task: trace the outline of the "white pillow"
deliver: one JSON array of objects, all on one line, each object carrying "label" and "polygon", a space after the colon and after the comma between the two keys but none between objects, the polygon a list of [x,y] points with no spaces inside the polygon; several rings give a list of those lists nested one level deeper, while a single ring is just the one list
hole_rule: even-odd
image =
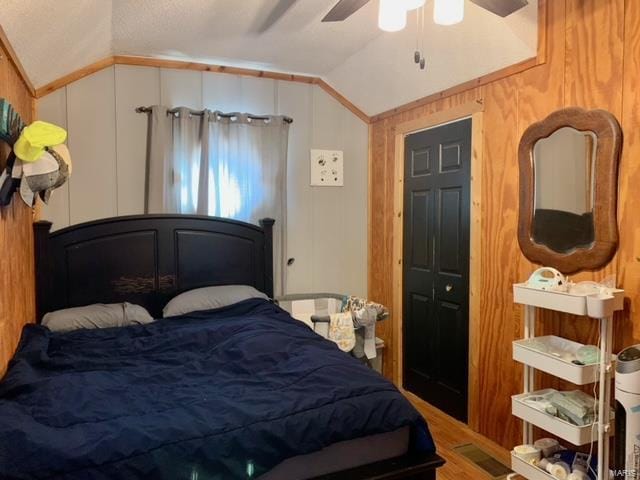
[{"label": "white pillow", "polygon": [[69,331],[77,329],[107,328],[150,323],[154,320],[144,307],[139,305],[126,303],[108,304],[96,304],[80,307],[76,307],[54,311],[46,314],[43,318],[41,323],[53,331]]},{"label": "white pillow", "polygon": [[195,311],[209,310],[231,305],[250,298],[257,298],[268,299],[268,297],[263,293],[250,286],[242,285],[226,285],[222,286],[215,286],[196,289],[185,292],[173,298],[163,309],[163,318],[181,315]]}]

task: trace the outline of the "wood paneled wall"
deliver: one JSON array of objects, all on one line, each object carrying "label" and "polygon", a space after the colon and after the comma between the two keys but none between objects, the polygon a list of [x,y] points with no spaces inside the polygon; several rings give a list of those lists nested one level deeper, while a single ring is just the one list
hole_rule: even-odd
[{"label": "wood paneled wall", "polygon": [[[508,448],[519,442],[520,424],[510,413],[510,397],[522,388],[522,368],[511,359],[511,341],[522,336],[522,309],[512,303],[512,284],[527,278],[534,266],[523,257],[517,243],[518,174],[517,149],[520,137],[528,125],[565,106],[606,109],[614,114],[622,125],[624,141],[619,184],[618,220],[620,231],[620,247],[611,264],[596,272],[587,272],[574,276],[574,280],[601,279],[612,275],[627,292],[626,311],[616,318],[614,349],[640,341],[640,321],[633,318],[640,310],[640,198],[637,188],[640,182],[640,92],[640,2],[632,0],[547,0],[546,62],[520,73],[375,121],[370,128],[370,157],[372,178],[378,179],[370,190],[369,297],[392,306],[392,285],[394,138],[396,125],[476,100],[484,103],[484,118],[481,212],[481,259],[482,281],[480,307],[478,368],[470,373],[470,381],[476,384],[478,416],[469,423],[481,433]],[[584,342],[597,342],[597,324],[593,320],[544,314],[540,321],[542,329]],[[389,349],[393,347],[390,322],[383,322],[380,331]],[[392,362],[385,361],[385,373],[391,376]],[[386,360],[394,355],[389,350]]]},{"label": "wood paneled wall", "polygon": [[[17,194],[9,207],[0,208],[0,377],[5,373],[7,362],[11,357],[19,340],[22,328],[25,324],[34,320],[35,314],[34,268],[32,222],[32,210],[26,206]],[[0,40],[0,98],[6,98],[20,114],[26,123],[30,123],[32,115],[33,99],[26,84],[21,77],[15,65],[11,62],[7,47]],[[8,151],[5,144],[0,149],[0,167],[4,169]]]}]

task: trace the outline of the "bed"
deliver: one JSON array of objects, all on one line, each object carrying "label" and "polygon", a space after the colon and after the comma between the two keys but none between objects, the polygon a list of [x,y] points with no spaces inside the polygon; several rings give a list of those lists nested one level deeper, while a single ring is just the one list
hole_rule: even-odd
[{"label": "bed", "polygon": [[[445,462],[437,455],[425,421],[392,385],[311,331],[274,304],[262,299],[249,299],[235,305],[156,321],[146,325],[56,333],[38,324],[25,327],[20,345],[0,388],[0,478],[139,478],[196,479],[259,478],[265,480],[320,478],[328,480],[389,479],[435,479],[435,470]],[[224,219],[191,216],[149,215],[112,218],[86,223],[51,233],[49,222],[35,223],[37,317],[58,309],[97,303],[132,302],[144,307],[158,319],[165,304],[178,293],[205,286],[238,284],[250,285],[272,296],[272,220],[263,220],[260,227]]]}]

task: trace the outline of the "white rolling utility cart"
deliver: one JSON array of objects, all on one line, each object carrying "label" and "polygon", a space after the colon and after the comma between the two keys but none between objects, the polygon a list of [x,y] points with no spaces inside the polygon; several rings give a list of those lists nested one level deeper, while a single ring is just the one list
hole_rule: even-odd
[{"label": "white rolling utility cart", "polygon": [[[513,284],[514,302],[525,306],[524,325],[524,339],[513,342],[513,358],[524,365],[524,393],[512,396],[512,414],[523,420],[523,445],[534,444],[533,431],[534,425],[574,445],[581,446],[597,440],[597,480],[609,480],[609,445],[608,436],[613,433],[613,421],[610,403],[614,356],[612,356],[612,321],[614,312],[623,308],[624,290],[613,289],[610,295],[581,295],[536,289],[523,284]],[[587,315],[600,323],[599,364],[581,365],[536,349],[528,348],[528,340],[533,339],[551,342],[555,341],[562,342],[564,348],[577,349],[583,345],[558,337],[535,337],[536,308],[547,309],[582,316]],[[522,401],[529,393],[535,391],[535,370],[542,371],[577,385],[598,384],[598,393],[597,423],[589,425],[578,426],[541,411]],[[511,456],[512,470],[530,480],[546,480],[554,478],[544,470],[524,460],[512,451]]]}]

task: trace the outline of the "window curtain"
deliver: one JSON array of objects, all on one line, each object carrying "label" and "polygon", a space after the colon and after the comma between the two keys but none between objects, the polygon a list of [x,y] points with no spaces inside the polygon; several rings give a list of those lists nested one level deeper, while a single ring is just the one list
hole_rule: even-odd
[{"label": "window curtain", "polygon": [[175,213],[208,215],[235,219],[255,224],[262,218],[268,217],[276,219],[274,227],[274,291],[277,296],[285,292],[286,212],[286,181],[288,136],[289,126],[284,117],[272,116],[256,119],[246,114],[235,113],[230,116],[217,111],[192,112],[188,107],[171,110],[162,106],[152,106],[149,115],[149,125],[145,213]]}]

